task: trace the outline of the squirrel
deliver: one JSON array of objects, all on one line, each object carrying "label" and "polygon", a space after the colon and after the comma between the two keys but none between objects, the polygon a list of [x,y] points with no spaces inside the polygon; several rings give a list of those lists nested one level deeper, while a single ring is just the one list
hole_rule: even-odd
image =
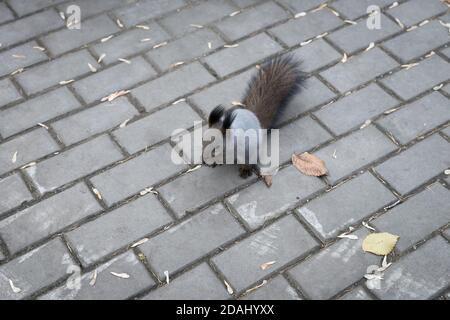
[{"label": "squirrel", "polygon": [[[220,104],[212,110],[208,118],[208,124],[210,128],[220,129],[225,138],[226,129],[272,129],[283,108],[300,89],[305,79],[305,74],[300,69],[300,62],[291,55],[279,55],[260,66],[258,71],[250,80],[242,101],[242,105],[236,105],[227,109]],[[240,176],[243,178],[251,177],[254,166],[247,162],[239,167]],[[244,147],[248,150],[248,144]]]}]

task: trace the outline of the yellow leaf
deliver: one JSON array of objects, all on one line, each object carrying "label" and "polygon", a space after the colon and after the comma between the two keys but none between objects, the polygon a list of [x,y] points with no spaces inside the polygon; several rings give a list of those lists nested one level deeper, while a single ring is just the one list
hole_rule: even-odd
[{"label": "yellow leaf", "polygon": [[374,253],[374,254],[384,256],[389,254],[394,248],[400,236],[393,235],[389,233],[373,233],[368,235],[364,240],[362,244],[363,251]]}]

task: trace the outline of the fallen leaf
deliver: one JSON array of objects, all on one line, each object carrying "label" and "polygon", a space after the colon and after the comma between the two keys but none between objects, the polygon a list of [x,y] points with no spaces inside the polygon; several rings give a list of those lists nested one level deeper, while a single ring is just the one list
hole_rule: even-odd
[{"label": "fallen leaf", "polygon": [[153,46],[153,50],[154,49],[167,45],[167,42],[164,42],[160,43],[156,45]]},{"label": "fallen leaf", "polygon": [[144,25],[136,25],[136,28],[147,30],[151,29],[147,26],[145,25]]},{"label": "fallen leaf", "polygon": [[226,280],[224,280],[224,284],[226,285],[227,291],[231,296],[234,292],[234,291],[231,286],[230,286]]},{"label": "fallen leaf", "polygon": [[142,196],[145,195],[149,193],[152,193],[157,195],[158,193],[152,188],[146,188],[140,192],[141,197]]},{"label": "fallen leaf", "polygon": [[260,267],[262,270],[266,270],[267,269],[271,266],[277,262],[275,261],[271,261],[269,262],[263,263]]},{"label": "fallen leaf", "polygon": [[306,152],[300,155],[293,154],[291,159],[294,166],[301,172],[306,175],[311,176],[321,176],[326,175],[328,171],[325,165],[325,162],[314,155],[313,155]]},{"label": "fallen leaf", "polygon": [[124,27],[123,23],[118,19],[117,18],[116,22],[119,27],[122,28]]},{"label": "fallen leaf", "polygon": [[336,237],[341,238],[347,238],[353,240],[358,240],[358,237],[355,235],[350,235],[346,233],[344,233]]},{"label": "fallen leaf", "polygon": [[147,242],[149,240],[148,238],[144,238],[140,240],[131,245],[131,248],[133,248]]},{"label": "fallen leaf", "polygon": [[92,190],[97,197],[98,199],[102,200],[102,197],[99,191],[95,188],[92,189]]},{"label": "fallen leaf", "polygon": [[101,54],[97,61],[97,63],[99,63],[105,58],[106,54],[104,53],[102,54]]},{"label": "fallen leaf", "polygon": [[151,41],[151,38],[143,38],[145,39],[141,39],[140,42],[146,42]]},{"label": "fallen leaf", "polygon": [[172,105],[175,105],[182,102],[187,101],[185,100],[187,99],[183,98],[181,99],[180,99],[172,103]]},{"label": "fallen leaf", "polygon": [[127,273],[123,273],[109,272],[113,275],[120,278],[127,279],[130,277]]},{"label": "fallen leaf", "polygon": [[236,11],[234,12],[233,12],[228,16],[232,17],[240,13],[242,11]]},{"label": "fallen leaf", "polygon": [[263,280],[262,283],[254,287],[249,289],[246,292],[245,290],[245,294],[247,294],[253,291],[258,289],[259,288],[263,286],[267,283],[267,280]]},{"label": "fallen leaf", "polygon": [[194,24],[190,24],[191,27],[198,28],[200,29],[204,27],[202,25]]},{"label": "fallen leaf", "polygon": [[94,286],[96,282],[97,276],[97,269],[95,269],[91,277],[90,283],[89,281],[90,286]]},{"label": "fallen leaf", "polygon": [[131,119],[127,119],[119,125],[119,128],[124,128],[128,123]]},{"label": "fallen leaf", "polygon": [[368,230],[377,231],[367,223],[363,221],[362,224],[365,228],[370,229]]},{"label": "fallen leaf", "polygon": [[101,102],[108,101],[110,102],[119,97],[127,94],[131,92],[128,90],[120,90],[122,91],[117,91],[101,99]]},{"label": "fallen leaf", "polygon": [[360,127],[361,130],[365,128],[371,124],[373,122],[370,120],[366,120],[364,124]]},{"label": "fallen leaf", "polygon": [[203,165],[199,165],[195,166],[195,167],[190,169],[185,172],[188,173],[189,173],[197,170],[201,168],[202,166]]},{"label": "fallen leaf", "polygon": [[341,60],[342,63],[346,63],[348,61],[348,57],[346,53],[344,53],[343,58]]},{"label": "fallen leaf", "polygon": [[224,45],[224,48],[235,48],[239,46],[239,44],[235,44],[231,45]]},{"label": "fallen leaf", "polygon": [[450,175],[450,169],[448,169],[444,171],[445,176],[446,175]]},{"label": "fallen leaf", "polygon": [[13,281],[10,278],[9,280],[9,284],[11,288],[14,293],[20,293],[22,290],[14,285]]},{"label": "fallen leaf", "polygon": [[263,175],[262,178],[267,187],[269,187],[269,189],[272,185],[273,180],[273,176],[271,175]]},{"label": "fallen leaf", "polygon": [[166,283],[169,284],[170,283],[169,272],[170,271],[164,271],[164,274],[166,278]]},{"label": "fallen leaf", "polygon": [[393,235],[389,233],[383,232],[385,233],[373,233],[368,235],[364,240],[362,244],[362,247],[365,252],[369,252],[373,253],[377,255],[382,255],[384,256],[389,254],[394,248],[400,236]]},{"label": "fallen leaf", "polygon": [[294,15],[295,20],[296,19],[301,17],[306,16],[307,13],[305,12],[300,12]]},{"label": "fallen leaf", "polygon": [[49,127],[41,123],[37,123],[38,125],[47,130],[49,129]]},{"label": "fallen leaf", "polygon": [[59,83],[60,85],[64,85],[74,82],[74,81],[72,78],[71,80],[67,80],[61,81]]},{"label": "fallen leaf", "polygon": [[246,105],[241,102],[237,101],[233,101],[230,103],[234,106],[239,106],[246,107]]},{"label": "fallen leaf", "polygon": [[12,157],[12,163],[16,163],[17,159],[18,150],[17,152],[16,150]]},{"label": "fallen leaf", "polygon": [[98,71],[97,70],[91,63],[88,63],[88,68],[89,66],[90,71],[94,73]]},{"label": "fallen leaf", "polygon": [[103,43],[111,39],[112,37],[113,39],[113,35],[111,35],[107,37],[101,39],[102,44]]}]

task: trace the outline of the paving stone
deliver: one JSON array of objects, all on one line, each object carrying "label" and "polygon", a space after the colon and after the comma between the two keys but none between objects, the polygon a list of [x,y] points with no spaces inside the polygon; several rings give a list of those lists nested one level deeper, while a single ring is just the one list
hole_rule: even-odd
[{"label": "paving stone", "polygon": [[[37,129],[17,137],[11,140],[4,142],[0,145],[0,174],[2,174],[17,168],[58,150],[59,148],[56,143],[46,131],[45,129]],[[12,158],[17,151],[16,162],[12,164]]]},{"label": "paving stone", "polygon": [[373,298],[360,286],[358,286],[358,287],[354,289],[340,298],[340,300],[373,300]]},{"label": "paving stone", "polygon": [[160,193],[173,209],[178,217],[184,216],[187,212],[192,210],[205,204],[209,201],[215,198],[223,195],[241,185],[249,182],[239,176],[237,166],[229,165],[223,165],[214,168],[203,166],[199,169],[184,175],[173,181],[159,188]]},{"label": "paving stone", "polygon": [[341,63],[321,73],[322,76],[336,88],[343,93],[348,91],[359,85],[363,84],[391,70],[398,66],[397,62],[390,57],[379,48],[375,48],[371,50],[354,57],[345,63],[346,64]]},{"label": "paving stone", "polygon": [[252,69],[251,70],[244,72],[209,87],[193,95],[188,99],[200,108],[206,118],[215,107],[221,104],[226,107],[231,106],[233,101],[242,101],[246,88],[245,84],[249,82],[253,74],[257,71]]},{"label": "paving stone", "polygon": [[342,178],[373,162],[396,149],[395,144],[373,126],[369,127],[351,134],[314,153],[325,162],[329,171],[328,179],[333,185]]},{"label": "paving stone", "polygon": [[105,202],[109,205],[135,194],[169,177],[186,168],[186,166],[177,165],[172,162],[170,158],[172,150],[170,146],[165,144],[135,158],[127,161],[117,166],[94,177],[90,180],[102,195]]},{"label": "paving stone", "polygon": [[313,108],[325,103],[330,100],[337,95],[332,91],[325,85],[315,77],[311,77],[306,80],[304,84],[299,93],[293,97],[291,101],[285,107],[281,112],[281,113],[276,120],[276,126],[290,119],[306,112]]},{"label": "paving stone", "polygon": [[381,89],[377,84],[370,84],[370,85],[358,91],[353,93],[349,96],[345,97],[330,105],[326,106],[315,112],[315,115],[329,128],[336,134],[340,135],[346,132],[361,126],[367,120],[379,115],[385,111],[393,108],[400,102]]},{"label": "paving stone", "polygon": [[[224,44],[218,35],[211,31],[206,29],[203,29],[196,32],[188,34],[181,38],[172,42],[165,46],[149,52],[147,55],[159,67],[164,70],[170,68],[174,63],[185,62],[206,55],[207,53],[220,47]],[[212,44],[210,49],[207,44]]]},{"label": "paving stone", "polygon": [[[152,77],[156,75],[156,73],[152,67],[141,57],[131,59],[131,64],[121,63],[106,70],[100,71],[88,77],[74,83],[73,86],[75,89],[83,98],[88,104],[107,96],[116,91],[120,90],[124,90],[144,80]],[[133,75],[127,78],[123,75]]]},{"label": "paving stone", "polygon": [[[194,126],[195,121],[201,121],[200,117],[185,103],[179,103],[175,105],[170,106],[137,121],[123,128],[118,130],[113,133],[121,145],[130,153],[134,153],[145,148],[172,136],[174,130],[183,128],[186,129]],[[136,137],[143,137],[140,139],[136,139]]]},{"label": "paving stone", "polygon": [[433,129],[438,126],[443,124],[450,120],[449,99],[434,91],[433,93],[422,98],[406,106],[400,110],[391,114],[385,118],[379,120],[379,124],[385,128],[388,131],[393,134],[396,139],[403,144],[407,143],[411,140]]},{"label": "paving stone", "polygon": [[106,1],[102,0],[73,0],[57,6],[59,10],[67,13],[67,10],[70,5],[75,5],[79,6],[82,14],[82,19],[85,19],[102,12],[108,11],[114,8],[120,7],[126,5],[130,6],[134,6],[134,2],[137,2],[137,0],[129,0],[125,1],[121,0],[110,0]]},{"label": "paving stone", "polygon": [[450,221],[450,204],[446,200],[450,194],[449,190],[438,183],[436,183],[425,190],[409,199],[405,202],[395,207],[377,219],[371,222],[377,229],[399,235],[400,238],[396,245],[396,250],[403,251],[421,240]]},{"label": "paving stone", "polygon": [[380,174],[398,191],[403,194],[407,193],[450,167],[450,152],[449,143],[438,135],[433,135],[410,148],[398,155],[388,160],[376,167],[376,171]]},{"label": "paving stone", "polygon": [[439,21],[433,21],[425,25],[409,32],[405,33],[390,40],[383,44],[383,47],[387,49],[398,57],[404,62],[417,58],[448,42],[448,29],[442,26]]},{"label": "paving stone", "polygon": [[225,287],[208,266],[207,264],[203,263],[170,282],[170,283],[151,292],[142,298],[145,300],[224,300],[229,298]]},{"label": "paving stone", "polygon": [[[70,289],[65,284],[38,298],[41,300],[111,300],[126,299],[140,291],[150,287],[155,284],[143,264],[141,264],[134,254],[129,251],[101,265],[96,268],[97,274],[95,285],[89,284],[93,276],[93,272],[86,273],[81,276],[80,289]],[[114,276],[111,272],[128,274],[130,278],[124,279]]]},{"label": "paving stone", "polygon": [[380,289],[374,289],[372,292],[382,299],[395,300],[418,300],[429,299],[448,286],[450,282],[450,255],[449,244],[441,237],[435,237],[427,242],[417,250],[402,258],[397,262],[393,264],[385,274]]},{"label": "paving stone", "polygon": [[[370,173],[366,172],[331,191],[314,199],[298,209],[298,213],[311,225],[322,238],[327,239],[338,236],[340,231],[345,229],[351,225],[357,223],[390,203],[396,200],[395,196],[376,179]],[[370,197],[366,196],[370,193]],[[334,214],[330,215],[331,211]]]},{"label": "paving stone", "polygon": [[41,123],[81,107],[81,105],[75,97],[70,92],[67,88],[60,88],[37,97],[26,101],[10,108],[0,111],[0,132],[4,137],[8,137],[14,134],[37,125],[37,123]]},{"label": "paving stone", "polygon": [[450,59],[450,48],[445,49],[441,50],[442,53]]},{"label": "paving stone", "polygon": [[0,23],[4,23],[6,22],[14,19],[14,16],[10,9],[7,7],[5,3],[0,3]]},{"label": "paving stone", "polygon": [[450,137],[450,126],[445,129],[441,131],[449,137]]},{"label": "paving stone", "polygon": [[293,46],[315,37],[335,28],[344,23],[329,10],[319,10],[319,11],[307,14],[307,15],[298,19],[291,20],[270,30],[270,32],[289,46]]},{"label": "paving stone", "polygon": [[290,285],[285,278],[279,275],[273,279],[268,282],[267,284],[243,297],[242,300],[302,300],[298,295],[296,291]]},{"label": "paving stone", "polygon": [[[231,241],[238,236],[245,232],[244,230],[222,205],[218,204],[171,228],[167,231],[151,239],[139,247],[141,251],[145,254],[149,262],[160,278],[165,279],[164,271],[169,271],[169,273],[173,273],[185,267],[194,261],[208,254],[217,248]],[[189,250],[185,249],[189,246]]]},{"label": "paving stone", "polygon": [[233,0],[233,2],[241,8],[243,8],[247,7],[251,5],[257,4],[260,0]]},{"label": "paving stone", "polygon": [[47,55],[43,52],[39,50],[32,48],[39,45],[35,41],[31,41],[22,45],[20,45],[4,52],[0,53],[0,76],[6,75],[11,73],[15,71],[29,66],[38,62],[44,61],[48,59]]},{"label": "paving stone", "polygon": [[282,127],[279,132],[280,138],[279,142],[280,150],[280,163],[290,160],[293,153],[302,153],[311,149],[327,141],[332,139],[332,136],[315,121],[308,116],[295,121],[286,126]]},{"label": "paving stone", "polygon": [[[184,66],[163,76],[132,90],[132,95],[138,99],[148,112],[149,111],[163,104],[185,95],[198,88],[204,86],[215,79],[202,65],[195,61],[194,63]],[[166,90],[169,86],[172,90]]]},{"label": "paving stone", "polygon": [[26,201],[32,200],[33,198],[19,174],[15,174],[4,178],[0,180],[0,194],[2,194],[2,199],[0,199],[0,214],[3,213],[20,205]]},{"label": "paving stone", "polygon": [[256,62],[276,53],[282,49],[282,47],[265,34],[260,34],[239,43],[239,47],[233,48],[227,48],[204,58],[204,61],[222,77],[246,67]]},{"label": "paving stone", "polygon": [[17,90],[9,79],[4,79],[0,81],[0,107],[16,101],[22,99],[21,95]]},{"label": "paving stone", "polygon": [[129,27],[164,14],[167,12],[175,10],[184,6],[186,2],[183,0],[175,0],[171,1],[163,0],[145,0],[134,3],[136,4],[119,9],[114,12],[117,17],[128,27]]},{"label": "paving stone", "polygon": [[301,67],[302,71],[307,72],[311,72],[315,70],[325,66],[331,63],[338,61],[342,58],[340,54],[332,47],[322,39],[318,39],[307,45],[291,52],[295,58],[302,62]]},{"label": "paving stone", "polygon": [[434,56],[419,63],[419,65],[408,70],[404,69],[380,81],[402,98],[408,100],[425,91],[430,89],[444,81],[449,80],[450,68],[450,64],[446,62],[441,58],[437,56]]},{"label": "paving stone", "polygon": [[234,41],[247,35],[270,26],[289,17],[285,10],[273,2],[268,2],[244,11],[232,17],[225,19],[220,22],[216,23],[216,26],[229,40]]},{"label": "paving stone", "polygon": [[[132,29],[117,35],[105,42],[96,44],[92,46],[92,49],[99,58],[103,53],[105,56],[102,61],[106,64],[117,62],[119,58],[126,58],[131,55],[150,50],[155,45],[161,43],[169,38],[169,36],[160,26],[155,23],[148,24],[149,30],[139,29]],[[151,39],[147,41],[141,41],[145,39]]]},{"label": "paving stone", "polygon": [[23,0],[9,0],[8,2],[9,4],[16,13],[20,16],[22,16],[54,5],[64,1],[65,0],[36,0],[29,2],[31,1]]},{"label": "paving stone", "polygon": [[100,206],[96,201],[88,189],[84,184],[79,184],[73,187],[40,202],[5,219],[0,222],[0,235],[12,253],[16,253],[30,245],[47,237],[74,223],[101,210]]},{"label": "paving stone", "polygon": [[62,27],[65,24],[56,11],[50,9],[12,22],[0,26],[0,42],[4,46],[9,46],[35,37],[40,34],[48,32],[48,31]]},{"label": "paving stone", "polygon": [[331,298],[345,288],[362,279],[366,273],[369,266],[379,264],[380,258],[369,253],[365,253],[361,248],[363,240],[368,234],[368,231],[364,229],[352,233],[357,236],[359,240],[345,239],[341,239],[332,245],[312,256],[287,272],[300,286],[307,296],[313,299],[323,300]]},{"label": "paving stone", "polygon": [[100,16],[82,21],[82,27],[79,29],[70,29],[66,28],[50,34],[42,38],[42,41],[53,55],[59,55],[76,48],[82,47],[88,43],[95,41],[108,36],[120,30],[120,28],[106,15],[100,15]]},{"label": "paving stone", "polygon": [[86,109],[69,117],[66,117],[52,124],[52,127],[56,132],[59,138],[67,145],[69,145],[87,138],[95,134],[97,134],[110,129],[137,115],[138,111],[134,107],[126,98],[119,98],[110,102],[106,102],[94,107]]},{"label": "paving stone", "polygon": [[108,136],[103,135],[66,151],[58,155],[43,161],[32,167],[27,168],[26,171],[31,178],[41,194],[55,189],[67,183],[85,176],[110,164],[121,159],[123,157],[119,150],[109,138]]},{"label": "paving stone", "polygon": [[187,32],[191,32],[197,29],[196,25],[204,26],[209,24],[214,21],[226,16],[237,10],[237,8],[233,6],[228,2],[220,0],[211,0],[199,3],[167,17],[161,20],[161,24],[174,35],[179,35]]},{"label": "paving stone", "polygon": [[399,26],[388,18],[383,14],[381,14],[380,19],[382,26],[380,29],[370,29],[367,27],[366,20],[361,21],[355,25],[350,25],[335,32],[334,32],[326,37],[330,40],[344,51],[349,54],[353,53],[359,50],[367,48],[371,42],[376,43],[402,30]]},{"label": "paving stone", "polygon": [[[87,50],[83,50],[70,54],[64,56],[60,58],[38,66],[27,70],[26,71],[15,76],[16,79],[26,92],[26,93],[30,95],[59,84],[60,81],[70,80],[82,75],[91,73],[88,63],[90,63],[95,69],[100,67]],[[45,73],[45,77],[41,76]]]},{"label": "paving stone", "polygon": [[101,259],[117,250],[145,237],[148,234],[171,221],[170,217],[154,195],[150,194],[129,203],[102,216],[95,220],[83,225],[67,234],[68,239],[81,262],[85,266],[89,265]]},{"label": "paving stone", "polygon": [[348,18],[353,20],[367,14],[367,11],[370,6],[374,5],[378,6],[382,8],[393,3],[393,0],[340,0],[333,2],[332,7],[337,10]]},{"label": "paving stone", "polygon": [[260,181],[226,199],[235,209],[235,210],[249,226],[252,230],[261,226],[266,222],[278,217],[283,213],[294,208],[298,203],[321,189],[325,188],[325,184],[315,177],[310,177],[300,174],[295,167],[291,166],[277,173],[274,183],[270,189],[261,181]]},{"label": "paving stone", "polygon": [[[293,216],[287,216],[266,228],[256,233],[211,259],[229,281],[229,284],[238,292],[255,283],[265,276],[296,258],[300,257],[316,246],[316,242]],[[260,269],[260,265],[269,261],[277,261],[275,265],[265,270]]]},{"label": "paving stone", "polygon": [[441,1],[437,0],[422,1],[420,0],[414,0],[403,3],[398,6],[387,11],[389,14],[398,19],[407,27],[411,26],[441,13],[445,12],[448,8]]},{"label": "paving stone", "polygon": [[284,4],[293,10],[293,11],[298,13],[307,11],[317,7],[323,3],[323,1],[321,0],[305,0],[301,1],[293,0],[281,0],[280,2]]},{"label": "paving stone", "polygon": [[[18,300],[26,297],[36,292],[44,287],[52,284],[65,276],[70,267],[75,265],[69,254],[67,249],[60,239],[57,238],[27,253],[8,262],[0,267],[0,300]],[[21,289],[21,292],[14,293],[11,288],[9,280],[13,282],[14,286]]]}]

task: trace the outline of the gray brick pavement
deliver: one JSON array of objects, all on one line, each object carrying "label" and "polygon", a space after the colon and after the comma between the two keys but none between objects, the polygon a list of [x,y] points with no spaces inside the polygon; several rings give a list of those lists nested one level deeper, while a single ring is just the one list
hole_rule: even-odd
[{"label": "gray brick pavement", "polygon": [[[450,285],[448,248],[449,232],[448,197],[450,178],[443,172],[450,168],[449,97],[449,32],[443,23],[450,23],[448,8],[439,0],[402,0],[395,6],[393,0],[329,0],[304,0],[231,0],[49,1],[10,0],[0,3],[0,299],[330,299],[432,299],[448,295]],[[308,78],[299,94],[292,99],[277,119],[281,139],[280,158],[285,165],[275,176],[270,190],[255,177],[243,181],[234,166],[199,167],[172,164],[170,135],[176,128],[192,128],[195,120],[205,119],[216,105],[241,101],[249,79],[258,65],[275,54],[288,52],[300,60]],[[400,235],[395,253],[387,258],[394,263],[385,272],[378,289],[363,278],[369,267],[380,264],[382,258],[362,251],[361,242],[370,231],[360,224],[364,221],[379,230]],[[303,176],[289,164],[291,154],[306,151],[316,154],[325,161],[330,174],[322,179]],[[70,3],[81,8],[81,30],[68,30],[58,12],[66,12]],[[381,7],[381,29],[367,29],[368,5]],[[125,97],[102,103],[100,99],[118,90],[131,90]],[[356,227],[357,240],[336,238],[351,226]],[[276,261],[264,271],[261,264]],[[224,280],[234,289],[229,294]],[[165,284],[167,270],[171,283]],[[73,281],[79,273],[81,282]],[[88,63],[98,70],[91,72]]]}]

